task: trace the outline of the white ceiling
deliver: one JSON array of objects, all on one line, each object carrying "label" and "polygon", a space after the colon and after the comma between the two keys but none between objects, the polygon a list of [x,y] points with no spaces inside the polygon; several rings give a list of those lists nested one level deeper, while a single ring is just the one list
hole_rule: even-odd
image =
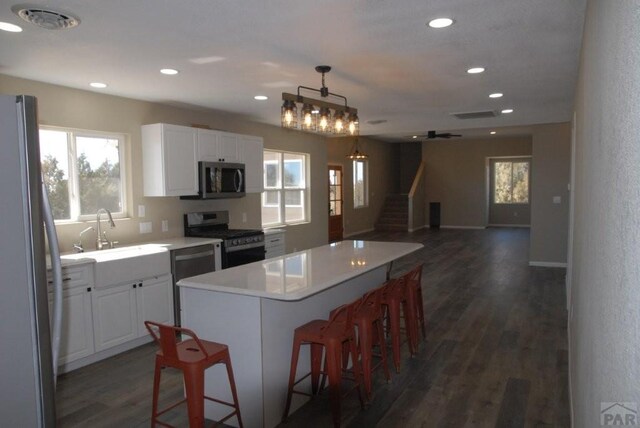
[{"label": "white ceiling", "polygon": [[[82,23],[74,29],[51,31],[25,22],[10,11],[15,2],[0,0],[0,20],[23,26],[23,33],[0,32],[0,73],[89,90],[88,83],[97,81],[109,83],[103,93],[170,104],[191,105],[234,112],[262,122],[278,125],[282,91],[295,92],[298,85],[320,88],[322,80],[313,68],[321,63],[334,67],[325,79],[330,91],[344,95],[359,112],[362,134],[389,140],[409,141],[412,134],[424,134],[429,130],[444,131],[526,125],[570,120],[577,74],[586,0],[326,0],[320,1],[298,0],[114,0],[102,1],[70,0],[33,1],[28,3],[73,13]],[[488,119],[458,120],[449,113],[510,108],[515,112]],[[455,19],[453,27],[436,30],[425,25],[430,19],[445,16]],[[160,75],[159,69],[166,67],[180,69],[178,76]],[[467,68],[480,65],[487,69],[480,75],[467,75]],[[255,94],[269,95],[269,100],[260,102],[253,100]],[[504,98],[488,99],[491,92],[504,92]],[[387,120],[377,126],[366,123],[372,120]]]}]

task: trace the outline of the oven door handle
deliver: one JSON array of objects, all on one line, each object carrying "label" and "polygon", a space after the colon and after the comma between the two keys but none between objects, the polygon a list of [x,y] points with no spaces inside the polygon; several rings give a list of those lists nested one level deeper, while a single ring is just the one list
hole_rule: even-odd
[{"label": "oven door handle", "polygon": [[179,255],[175,257],[176,262],[177,261],[182,261],[191,260],[199,258],[202,258],[215,255],[214,254],[214,250],[209,250],[207,251],[193,254],[185,255]]},{"label": "oven door handle", "polygon": [[231,253],[239,251],[251,249],[264,248],[264,244],[265,243],[261,242],[259,243],[245,244],[234,247],[224,249],[226,253]]}]

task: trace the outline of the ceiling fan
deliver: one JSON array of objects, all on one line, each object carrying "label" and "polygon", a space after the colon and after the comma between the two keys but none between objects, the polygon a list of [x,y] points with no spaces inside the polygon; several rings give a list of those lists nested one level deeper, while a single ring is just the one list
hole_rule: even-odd
[{"label": "ceiling fan", "polygon": [[454,137],[459,137],[463,136],[461,134],[445,133],[438,133],[435,131],[428,131],[426,138],[428,139],[443,138],[448,139]]},{"label": "ceiling fan", "polygon": [[448,139],[454,137],[459,137],[463,136],[461,134],[445,133],[438,133],[435,131],[428,131],[428,134],[410,136],[410,138],[415,139],[419,138],[422,139],[422,138],[431,139],[441,138]]}]

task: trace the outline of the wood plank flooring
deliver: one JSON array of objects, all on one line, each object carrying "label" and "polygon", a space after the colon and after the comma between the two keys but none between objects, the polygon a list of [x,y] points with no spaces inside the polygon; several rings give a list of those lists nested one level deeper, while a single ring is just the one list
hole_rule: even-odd
[{"label": "wood plank flooring", "polygon": [[[365,410],[361,410],[355,394],[347,395],[342,406],[342,419],[344,427],[570,427],[568,399],[566,318],[564,283],[565,269],[528,267],[529,229],[443,230],[427,230],[412,233],[394,232],[372,232],[356,237],[365,240],[421,242],[426,248],[394,263],[392,275],[399,275],[420,262],[424,263],[422,286],[428,326],[427,342],[421,342],[419,356],[403,355],[401,373],[392,373],[392,381],[387,384],[380,372],[374,377],[374,397]],[[59,427],[130,427],[149,426],[155,345],[147,345],[62,376],[59,380],[58,405]],[[282,428],[331,426],[327,396],[322,394],[290,416]],[[177,399],[182,392],[180,373],[164,370],[162,389],[166,402]],[[168,422],[180,426],[187,426],[186,410],[178,409],[168,416]]]}]

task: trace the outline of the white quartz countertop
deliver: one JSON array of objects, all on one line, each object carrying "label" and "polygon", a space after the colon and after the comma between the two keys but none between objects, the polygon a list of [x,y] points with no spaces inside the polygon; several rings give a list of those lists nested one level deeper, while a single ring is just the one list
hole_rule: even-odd
[{"label": "white quartz countertop", "polygon": [[200,245],[220,243],[223,241],[221,239],[211,238],[183,237],[179,237],[177,238],[168,239],[162,240],[156,240],[144,243],[146,245],[156,245],[164,247],[169,251],[184,248],[192,247]]},{"label": "white quartz countertop", "polygon": [[179,286],[288,301],[300,300],[315,294],[423,248],[423,244],[400,242],[355,241],[347,240],[282,256],[184,279],[178,282]]},{"label": "white quartz countertop", "polygon": [[266,235],[274,234],[279,233],[286,233],[286,230],[281,228],[268,228],[263,230],[263,233]]}]

